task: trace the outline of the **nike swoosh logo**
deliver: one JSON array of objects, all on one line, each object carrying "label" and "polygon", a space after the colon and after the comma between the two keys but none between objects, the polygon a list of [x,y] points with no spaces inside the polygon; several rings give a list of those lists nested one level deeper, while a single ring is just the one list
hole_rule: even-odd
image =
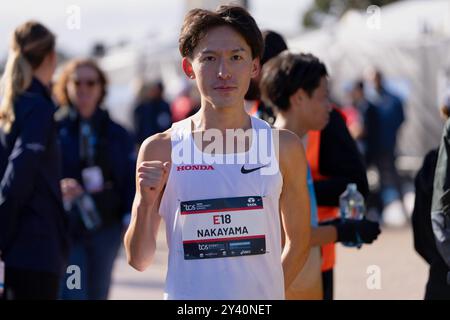
[{"label": "nike swoosh logo", "polygon": [[248,174],[252,172],[256,171],[262,168],[267,167],[267,165],[266,165],[259,167],[251,169],[245,169],[244,164],[241,169],[241,173],[244,174]]}]

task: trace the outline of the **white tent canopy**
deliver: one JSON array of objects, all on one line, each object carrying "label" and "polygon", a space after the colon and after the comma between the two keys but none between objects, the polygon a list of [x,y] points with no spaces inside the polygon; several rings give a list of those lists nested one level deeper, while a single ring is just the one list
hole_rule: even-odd
[{"label": "white tent canopy", "polygon": [[418,0],[416,1],[402,1],[383,7],[374,13],[349,11],[334,25],[293,38],[289,42],[290,49],[295,52],[311,52],[325,62],[331,75],[333,96],[342,101],[344,97],[344,87],[357,79],[362,78],[365,69],[370,66],[375,66],[382,70],[390,87],[405,99],[405,112],[407,120],[402,129],[399,145],[401,154],[416,156],[422,156],[430,149],[438,145],[442,127],[438,111],[441,77],[450,66],[450,0]]},{"label": "white tent canopy", "polygon": [[174,35],[179,34],[174,29],[167,32],[153,37],[142,39],[141,42],[112,50],[104,57],[100,61],[101,66],[107,72],[110,84],[106,104],[113,118],[130,129],[131,127],[131,117],[138,88],[141,81],[162,80],[165,85],[165,93],[168,98],[174,98],[179,91],[184,87],[181,66],[180,62],[181,60],[177,45],[178,41]]}]

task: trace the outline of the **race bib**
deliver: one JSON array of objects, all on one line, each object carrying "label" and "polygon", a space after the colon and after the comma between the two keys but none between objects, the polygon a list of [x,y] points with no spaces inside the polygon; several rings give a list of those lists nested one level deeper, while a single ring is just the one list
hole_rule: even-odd
[{"label": "race bib", "polygon": [[262,254],[266,253],[266,234],[265,215],[261,196],[254,196],[252,197],[244,197],[213,199],[181,202],[181,219],[183,219],[182,235],[184,254],[185,260],[212,258],[221,258]]}]

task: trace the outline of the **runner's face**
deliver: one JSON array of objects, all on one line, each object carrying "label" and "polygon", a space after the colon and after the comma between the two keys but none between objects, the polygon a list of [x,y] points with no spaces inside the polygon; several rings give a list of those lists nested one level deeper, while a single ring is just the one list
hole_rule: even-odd
[{"label": "runner's face", "polygon": [[242,36],[231,28],[227,26],[221,26],[212,29],[207,33],[195,48],[192,59],[185,58],[183,62],[183,67],[187,75],[196,79],[198,87],[202,97],[202,103],[206,103],[218,108],[243,107],[244,97],[249,87],[250,79],[258,75],[259,71],[259,59],[252,59],[251,49]]},{"label": "runner's face", "polygon": [[326,77],[322,77],[320,83],[319,87],[315,89],[310,98],[306,93],[302,95],[302,101],[303,106],[301,109],[301,116],[308,124],[308,130],[322,130],[327,124],[329,120],[329,114],[331,111],[331,107],[328,98],[328,81]]}]

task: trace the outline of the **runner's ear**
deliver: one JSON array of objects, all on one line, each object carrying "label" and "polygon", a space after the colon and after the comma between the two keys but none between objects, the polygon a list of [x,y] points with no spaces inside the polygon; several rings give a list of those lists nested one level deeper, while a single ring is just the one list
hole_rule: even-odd
[{"label": "runner's ear", "polygon": [[289,97],[289,100],[290,106],[295,106],[299,105],[302,101],[302,94],[300,90],[302,90],[303,89],[299,89]]},{"label": "runner's ear", "polygon": [[260,74],[261,68],[260,59],[258,58],[256,58],[252,60],[252,65],[251,78],[255,78]]},{"label": "runner's ear", "polygon": [[192,64],[189,58],[185,57],[182,60],[182,68],[184,72],[187,76],[187,77],[191,79],[195,79],[195,74],[193,70]]}]

